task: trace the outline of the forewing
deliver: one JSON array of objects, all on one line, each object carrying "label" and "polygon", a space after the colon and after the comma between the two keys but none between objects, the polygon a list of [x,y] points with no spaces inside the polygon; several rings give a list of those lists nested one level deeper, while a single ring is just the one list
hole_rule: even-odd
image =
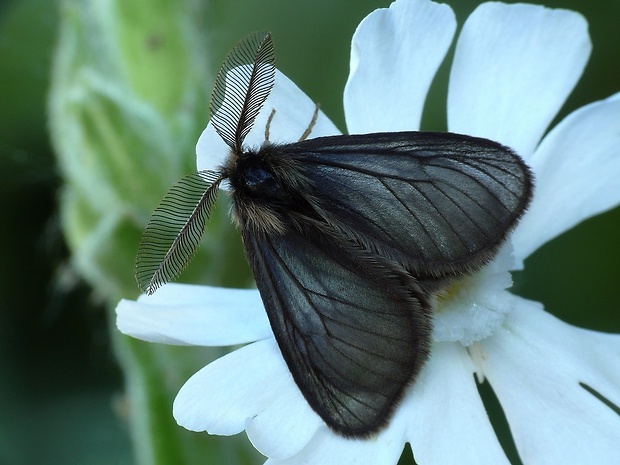
[{"label": "forewing", "polygon": [[492,256],[523,212],[530,200],[532,188],[531,173],[520,158],[507,148],[489,140],[447,133],[407,132],[319,138],[285,146],[283,150],[300,162],[303,174],[314,187],[318,210],[324,219],[369,248],[400,263],[420,279],[462,274],[479,267]]},{"label": "forewing", "polygon": [[247,254],[281,352],[297,384],[310,405],[332,429],[347,436],[363,436],[373,433],[386,424],[396,404],[427,358],[429,342],[430,324],[426,303],[416,296],[409,276],[384,264],[364,262],[363,251],[353,254],[339,246],[325,231],[306,229],[305,233],[289,232],[282,235],[255,236],[246,230],[242,231]]}]

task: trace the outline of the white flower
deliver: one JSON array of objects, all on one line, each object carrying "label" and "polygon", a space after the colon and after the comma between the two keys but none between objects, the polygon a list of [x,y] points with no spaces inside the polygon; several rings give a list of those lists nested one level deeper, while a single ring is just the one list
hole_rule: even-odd
[{"label": "white flower", "polygon": [[[486,137],[514,148],[534,170],[537,190],[531,207],[493,264],[466,280],[441,301],[436,313],[432,356],[386,429],[370,440],[349,440],[333,434],[309,407],[293,381],[278,350],[257,291],[168,284],[151,297],[121,302],[117,309],[119,330],[141,339],[172,344],[225,345],[252,343],[211,363],[188,380],[175,399],[174,416],[180,424],[190,430],[229,435],[245,430],[255,447],[269,458],[268,464],[396,464],[406,442],[410,442],[418,464],[507,464],[507,459],[495,435],[477,390],[474,373],[490,383],[504,410],[523,464],[620,464],[620,416],[583,386],[595,391],[610,402],[620,407],[620,336],[579,329],[562,322],[544,311],[541,304],[510,294],[510,270],[522,267],[523,260],[540,246],[585,219],[620,203],[620,94],[574,111],[545,135],[550,123],[582,74],[591,49],[586,20],[574,12],[521,4],[486,3],[477,8],[465,23],[457,43],[450,78],[447,110],[449,131]],[[425,0],[398,0],[388,9],[377,10],[362,21],[353,38],[350,75],[343,100],[349,133],[418,130],[427,90],[452,41],[457,25],[451,8]],[[262,144],[266,119],[272,107],[278,110],[271,126],[271,141],[295,142],[307,126],[315,104],[279,72],[272,93],[246,141],[247,146]],[[228,150],[209,125],[197,145],[199,170],[217,165]],[[333,124],[321,113],[311,137],[339,133]]]}]

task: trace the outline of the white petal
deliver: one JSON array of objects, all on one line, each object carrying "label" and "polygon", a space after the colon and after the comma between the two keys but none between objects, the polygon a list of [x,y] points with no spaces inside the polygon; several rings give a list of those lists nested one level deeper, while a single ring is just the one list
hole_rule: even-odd
[{"label": "white petal", "polygon": [[494,2],[481,4],[467,20],[458,40],[451,73],[448,100],[448,126],[450,131],[485,137],[510,146],[525,158],[530,156],[550,123],[581,76],[591,50],[586,21],[580,14],[566,10],[553,10],[538,6],[522,4],[508,5]]},{"label": "white petal", "polygon": [[620,464],[620,416],[578,384],[586,384],[620,407],[620,336],[594,332],[573,327],[544,312],[540,304],[519,298],[518,308],[510,314],[504,327],[494,336],[472,346],[471,350],[491,384],[504,410],[523,463],[540,465],[573,464]]},{"label": "white petal", "polygon": [[[267,126],[267,122],[272,110],[276,111],[269,128],[269,138],[271,142],[289,143],[298,141],[311,122],[316,108],[315,103],[289,79],[277,69],[274,87],[255,121],[252,129],[247,136],[243,144],[249,148],[259,148],[265,141],[265,130]],[[214,170],[222,165],[230,150],[217,133],[210,122],[199,138],[196,148],[198,170]],[[322,111],[319,111],[317,120],[308,138],[313,138],[322,136],[340,134],[338,130]]]},{"label": "white petal", "polygon": [[404,442],[400,434],[394,435],[392,430],[388,430],[377,437],[369,439],[348,439],[334,434],[325,427],[318,430],[313,439],[300,453],[288,459],[283,460],[275,459],[269,459],[264,465],[324,465],[328,464],[347,465],[396,465],[404,447]]},{"label": "white petal", "polygon": [[281,459],[289,458],[300,452],[310,441],[319,428],[327,428],[318,415],[312,410],[291,378],[290,386],[284,388],[278,393],[277,400],[266,409],[246,421],[246,434],[256,449],[265,456]]},{"label": "white petal", "polygon": [[451,43],[456,26],[454,14],[449,6],[435,3],[425,0],[398,0],[387,9],[377,9],[360,23],[353,37],[349,78],[344,93],[344,108],[349,133],[363,133],[385,131],[419,130],[421,115],[429,86]]},{"label": "white petal", "polygon": [[230,151],[230,149],[216,131],[211,122],[209,122],[201,134],[196,146],[197,162],[197,171],[208,170],[217,170],[224,162]]},{"label": "white petal", "polygon": [[504,290],[512,286],[512,277],[508,271],[514,263],[510,244],[506,244],[500,250],[494,260],[477,273],[462,279],[456,284],[451,287],[449,298],[440,299],[435,306],[432,340],[438,342],[458,342],[464,346],[469,346],[474,342],[490,336],[503,323],[506,314],[513,309],[511,295]]},{"label": "white petal", "polygon": [[173,404],[173,415],[180,425],[192,431],[206,431],[212,434],[227,435],[237,434],[245,428],[246,420],[255,416],[277,402],[282,393],[296,388],[274,339],[267,339],[244,347],[216,360],[192,376],[180,390]]},{"label": "white petal", "polygon": [[[475,369],[466,351],[459,343],[435,343],[433,347],[432,356],[408,395],[406,401],[400,409],[398,416],[407,415],[409,425],[407,436],[410,442],[416,462],[427,465],[457,464],[496,465],[509,464],[490,423],[484,406],[479,396],[473,374]],[[406,421],[397,417],[396,421]]]},{"label": "white petal", "polygon": [[534,201],[513,236],[516,255],[522,260],[543,244],[587,218],[620,204],[620,93],[608,99],[590,104],[570,114],[546,136],[530,161],[536,177]]},{"label": "white petal", "polygon": [[206,286],[175,284],[169,284],[164,286],[151,296],[142,295],[137,301],[123,300],[116,307],[118,329],[125,334],[147,341],[161,343],[187,345],[222,346],[240,344],[266,338],[273,337],[260,296],[256,290],[231,289]]}]

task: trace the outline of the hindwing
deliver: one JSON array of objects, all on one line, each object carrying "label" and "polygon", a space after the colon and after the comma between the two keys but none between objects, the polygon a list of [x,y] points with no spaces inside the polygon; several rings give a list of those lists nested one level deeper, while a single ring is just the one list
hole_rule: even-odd
[{"label": "hindwing", "polygon": [[290,230],[285,233],[260,236],[242,229],[245,248],[274,333],[284,358],[297,384],[310,405],[332,429],[345,435],[363,436],[374,432],[386,423],[408,384],[412,381],[428,356],[430,329],[428,305],[424,298],[415,292],[415,281],[396,265],[374,261],[353,245],[333,240],[338,234],[307,226],[303,232]]}]

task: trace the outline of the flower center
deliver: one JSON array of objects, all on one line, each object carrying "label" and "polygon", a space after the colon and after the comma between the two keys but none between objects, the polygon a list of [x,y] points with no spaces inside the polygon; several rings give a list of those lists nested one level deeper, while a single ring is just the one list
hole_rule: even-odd
[{"label": "flower center", "polygon": [[435,299],[434,312],[433,340],[438,342],[445,341],[459,342],[465,346],[469,346],[473,343],[491,336],[503,322],[506,316],[513,309],[513,302],[506,290],[512,285],[512,279],[510,274],[507,270],[511,267],[509,248],[505,247],[496,259],[474,275],[468,276],[452,284]]}]

